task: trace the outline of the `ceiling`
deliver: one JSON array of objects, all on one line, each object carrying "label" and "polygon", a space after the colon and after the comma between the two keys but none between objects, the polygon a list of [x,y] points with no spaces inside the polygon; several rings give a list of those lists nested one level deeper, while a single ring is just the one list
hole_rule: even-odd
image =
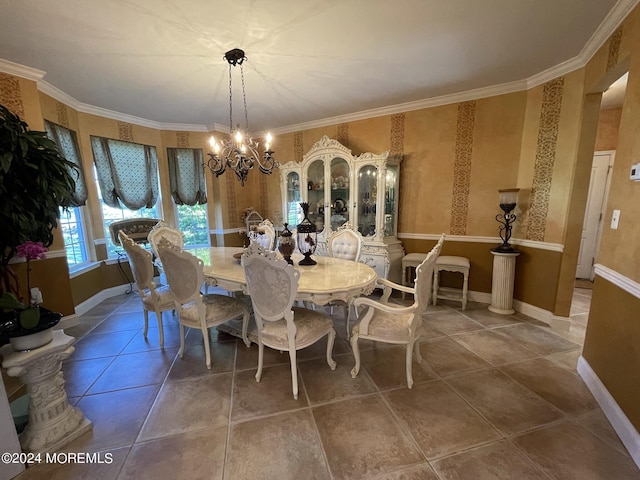
[{"label": "ceiling", "polygon": [[[207,129],[222,129],[229,126],[228,64],[223,58],[225,52],[238,46],[247,52],[244,67],[250,131],[270,129],[281,132],[345,117],[371,116],[528,88],[583,65],[608,37],[638,0],[197,0],[0,0],[0,59],[45,72],[38,87],[49,94],[66,96],[79,111],[101,110],[107,117],[117,113],[161,125],[180,124]],[[243,123],[239,67],[233,67],[235,123]]]}]

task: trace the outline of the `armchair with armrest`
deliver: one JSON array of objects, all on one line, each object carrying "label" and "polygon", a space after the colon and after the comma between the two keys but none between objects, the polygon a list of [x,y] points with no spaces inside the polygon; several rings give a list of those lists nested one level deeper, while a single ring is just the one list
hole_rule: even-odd
[{"label": "armchair with armrest", "polygon": [[[359,338],[386,343],[406,345],[406,368],[407,384],[409,389],[413,387],[412,366],[412,353],[415,349],[416,360],[420,363],[422,359],[419,350],[419,340],[423,333],[422,326],[422,315],[425,311],[429,303],[434,269],[444,241],[444,233],[438,242],[428,254],[424,261],[416,268],[416,280],[413,288],[397,284],[385,279],[379,279],[378,283],[383,289],[383,294],[379,301],[364,297],[357,298],[352,302],[359,314],[357,322],[352,331],[351,343],[355,359],[355,365],[351,373],[354,379],[357,375],[361,365],[358,344]],[[407,307],[388,302],[393,290],[414,294],[414,303]]]}]

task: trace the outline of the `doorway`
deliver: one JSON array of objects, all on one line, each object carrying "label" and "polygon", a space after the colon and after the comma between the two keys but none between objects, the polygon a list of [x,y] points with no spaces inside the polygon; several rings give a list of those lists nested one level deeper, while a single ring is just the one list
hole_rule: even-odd
[{"label": "doorway", "polygon": [[570,317],[573,324],[571,328],[583,331],[586,327],[590,308],[592,283],[594,279],[594,265],[596,261],[603,229],[607,227],[605,223],[605,215],[611,175],[618,139],[618,130],[622,106],[626,90],[628,73],[624,73],[603,93],[601,102],[597,136],[585,211],[577,266],[576,270]]},{"label": "doorway", "polygon": [[595,276],[594,271],[595,258],[598,251],[604,223],[604,218],[610,182],[610,176],[616,151],[603,151],[594,153],[588,194],[583,225],[576,275],[576,279],[586,279],[592,282]]}]

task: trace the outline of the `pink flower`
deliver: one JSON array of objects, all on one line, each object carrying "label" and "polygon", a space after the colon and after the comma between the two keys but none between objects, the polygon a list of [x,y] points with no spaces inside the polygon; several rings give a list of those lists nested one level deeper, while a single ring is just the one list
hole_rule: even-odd
[{"label": "pink flower", "polygon": [[45,253],[49,250],[43,246],[42,242],[27,241],[23,244],[16,246],[16,253],[18,257],[23,257],[27,259],[27,261],[41,259],[46,259]]}]

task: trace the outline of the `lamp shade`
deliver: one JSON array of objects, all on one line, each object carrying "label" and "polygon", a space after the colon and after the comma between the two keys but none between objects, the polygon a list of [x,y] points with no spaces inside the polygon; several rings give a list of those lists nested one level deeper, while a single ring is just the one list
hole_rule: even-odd
[{"label": "lamp shade", "polygon": [[517,204],[519,188],[515,188],[511,189],[499,189],[499,205],[509,205],[513,204],[513,205]]}]

